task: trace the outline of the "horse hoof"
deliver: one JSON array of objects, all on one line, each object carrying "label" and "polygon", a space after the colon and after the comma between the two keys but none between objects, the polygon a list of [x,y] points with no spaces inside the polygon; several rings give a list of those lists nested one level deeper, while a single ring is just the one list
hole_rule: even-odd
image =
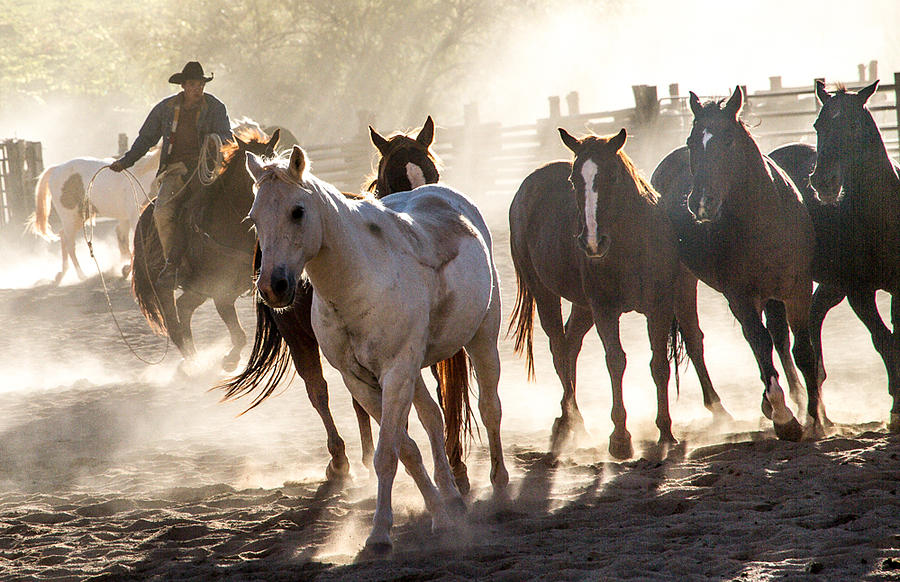
[{"label": "horse hoof", "polygon": [[764,393],[762,400],[761,409],[763,414],[768,420],[772,420],[773,416],[773,409],[772,405],[768,400]]},{"label": "horse hoof", "polygon": [[377,542],[367,541],[364,550],[367,555],[373,557],[383,557],[389,555],[392,550],[392,545],[389,541],[387,542],[381,541]]},{"label": "horse hoof", "polygon": [[467,508],[462,497],[452,497],[445,500],[445,507],[448,514],[451,518],[459,518],[465,516],[467,512]]},{"label": "horse hoof", "polygon": [[609,452],[614,458],[623,460],[633,457],[633,448],[630,434],[623,437],[617,437],[613,434],[610,438],[609,447]]},{"label": "horse hoof", "polygon": [[826,432],[821,422],[815,420],[811,420],[804,429],[803,438],[807,440],[818,440],[823,438],[826,436]]},{"label": "horse hoof", "polygon": [[888,425],[888,428],[891,433],[900,433],[900,413],[891,413],[890,417],[890,421]]},{"label": "horse hoof", "polygon": [[332,459],[326,468],[326,479],[329,481],[338,482],[344,480],[350,473],[349,462],[345,459],[339,462],[336,459]]},{"label": "horse hoof", "polygon": [[465,464],[460,464],[460,467],[454,469],[454,479],[458,490],[461,495],[467,495],[470,491],[470,483],[467,474],[467,470]]},{"label": "horse hoof", "polygon": [[553,456],[559,456],[562,450],[570,439],[572,431],[568,421],[561,417],[554,420],[551,434],[550,451]]},{"label": "horse hoof", "polygon": [[776,435],[779,439],[794,442],[798,442],[802,439],[804,431],[802,427],[795,417],[788,422],[783,424],[773,423]]},{"label": "horse hoof", "polygon": [[495,494],[502,493],[505,491],[509,483],[509,474],[504,465],[502,465],[496,470],[492,469],[490,477],[493,489]]},{"label": "horse hoof", "polygon": [[679,444],[677,440],[671,432],[665,434],[661,434],[658,441],[658,445],[663,446],[670,446]]},{"label": "horse hoof", "polygon": [[240,359],[240,354],[234,355],[230,354],[224,358],[223,357],[222,366],[223,370],[227,372],[232,372],[235,370]]}]

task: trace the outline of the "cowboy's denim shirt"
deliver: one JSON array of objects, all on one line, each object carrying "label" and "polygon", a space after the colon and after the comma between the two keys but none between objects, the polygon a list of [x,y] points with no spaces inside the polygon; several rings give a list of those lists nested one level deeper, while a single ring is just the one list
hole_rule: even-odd
[{"label": "cowboy's denim shirt", "polygon": [[[176,105],[181,100],[183,92],[165,98],[152,108],[131,148],[119,160],[125,168],[130,167],[162,138],[162,148],[158,173],[166,168],[172,124]],[[204,92],[204,100],[198,115],[197,126],[201,145],[208,135],[214,133],[219,135],[224,142],[233,138],[225,105],[213,95]]]}]

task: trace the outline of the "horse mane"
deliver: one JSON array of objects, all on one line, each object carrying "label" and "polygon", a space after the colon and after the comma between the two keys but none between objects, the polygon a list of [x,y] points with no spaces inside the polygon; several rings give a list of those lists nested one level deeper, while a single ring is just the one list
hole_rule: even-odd
[{"label": "horse mane", "polygon": [[244,117],[242,121],[232,128],[232,133],[236,139],[224,142],[220,150],[223,156],[224,163],[228,164],[240,148],[237,138],[246,143],[251,142],[264,143],[268,141],[269,137],[257,123]]}]

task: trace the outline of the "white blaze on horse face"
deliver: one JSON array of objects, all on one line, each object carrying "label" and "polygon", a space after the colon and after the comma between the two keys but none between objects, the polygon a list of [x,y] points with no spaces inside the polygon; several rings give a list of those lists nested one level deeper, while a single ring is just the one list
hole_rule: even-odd
[{"label": "white blaze on horse face", "polygon": [[702,144],[705,151],[707,144],[709,141],[713,136],[713,135],[708,129],[704,129],[703,131],[702,140]]},{"label": "white blaze on horse face", "polygon": [[588,160],[583,164],[581,172],[585,183],[585,206],[584,211],[588,246],[593,250],[597,250],[598,240],[598,227],[596,217],[598,194],[595,188],[595,179],[598,168],[595,162]]},{"label": "white blaze on horse face", "polygon": [[425,185],[426,181],[422,169],[417,165],[410,162],[406,165],[407,177],[412,189]]}]

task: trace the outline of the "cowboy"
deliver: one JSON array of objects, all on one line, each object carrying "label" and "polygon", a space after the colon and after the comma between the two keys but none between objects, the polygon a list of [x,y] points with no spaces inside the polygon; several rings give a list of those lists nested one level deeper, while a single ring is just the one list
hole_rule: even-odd
[{"label": "cowboy", "polygon": [[176,272],[184,254],[186,233],[179,216],[186,205],[200,189],[197,168],[202,146],[209,134],[217,134],[224,142],[233,138],[225,105],[214,96],[203,91],[205,86],[214,76],[206,77],[200,62],[190,61],[180,71],[169,78],[169,83],[180,85],[183,90],[162,100],[151,110],[130,150],[109,166],[116,173],[131,166],[162,138],[163,142],[157,179],[159,186],[153,213],[155,223],[166,262],[157,279],[158,284],[173,286],[177,279]]}]

